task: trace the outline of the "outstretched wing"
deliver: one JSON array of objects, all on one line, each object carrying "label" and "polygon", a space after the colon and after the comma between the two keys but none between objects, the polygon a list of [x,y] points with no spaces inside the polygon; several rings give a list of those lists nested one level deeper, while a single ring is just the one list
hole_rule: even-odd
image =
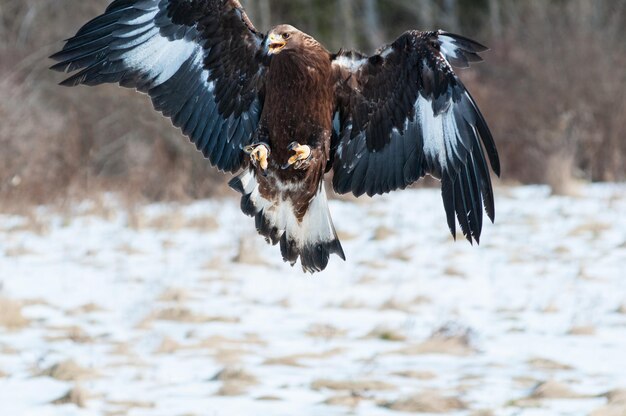
[{"label": "outstretched wing", "polygon": [[237,0],[115,0],[103,14],[83,26],[74,37],[69,38],[63,50],[50,57],[60,62],[51,69],[67,72],[79,71],[61,83],[66,86],[116,83],[149,94],[156,109],[169,117],[210,161],[221,170],[234,172],[240,168],[243,158],[241,149],[248,143],[258,123],[263,104],[263,80],[264,70],[261,53],[264,36],[257,32]]},{"label": "outstretched wing", "polygon": [[470,242],[479,240],[482,227],[482,211],[483,205],[490,219],[494,220],[494,201],[491,181],[483,146],[495,173],[499,175],[500,167],[496,147],[487,125],[474,100],[450,66],[466,67],[472,62],[482,61],[478,53],[487,50],[484,46],[463,37],[443,32],[427,32],[409,31],[370,58],[354,52],[340,52],[334,59],[333,64],[337,78],[337,98],[339,125],[339,135],[334,146],[333,165],[334,175],[333,184],[336,192],[374,195],[404,188],[427,174],[442,180],[442,195],[450,231],[455,235],[455,212],[462,230]]}]

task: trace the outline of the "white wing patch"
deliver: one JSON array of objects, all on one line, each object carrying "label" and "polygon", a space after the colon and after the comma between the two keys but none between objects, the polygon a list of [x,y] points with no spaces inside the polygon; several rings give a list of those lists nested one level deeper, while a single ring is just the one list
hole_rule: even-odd
[{"label": "white wing patch", "polygon": [[155,78],[153,86],[157,86],[165,82],[173,76],[188,59],[195,55],[199,58],[202,56],[200,46],[193,42],[183,39],[172,41],[159,35],[157,29],[157,34],[141,45],[135,48],[123,55],[124,64],[131,68],[135,68],[150,75]]},{"label": "white wing patch", "polygon": [[431,160],[436,161],[445,170],[448,164],[448,161],[453,154],[457,153],[457,148],[460,134],[452,110],[452,105],[447,111],[435,116],[432,107],[432,103],[424,98],[420,95],[417,100],[415,106],[416,113],[422,129],[423,141],[423,149],[425,156]]},{"label": "white wing patch", "polygon": [[443,35],[439,35],[438,38],[440,44],[440,48],[443,55],[447,62],[450,57],[456,59],[460,58],[458,46],[455,43],[453,38]]}]

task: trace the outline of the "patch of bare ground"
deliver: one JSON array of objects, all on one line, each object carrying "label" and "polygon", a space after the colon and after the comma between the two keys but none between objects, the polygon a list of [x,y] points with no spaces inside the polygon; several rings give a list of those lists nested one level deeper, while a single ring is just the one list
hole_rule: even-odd
[{"label": "patch of bare ground", "polygon": [[396,386],[387,382],[376,380],[343,380],[319,379],[312,382],[311,387],[314,390],[322,390],[349,391],[354,392],[381,391],[388,391],[396,389]]},{"label": "patch of bare ground", "polygon": [[86,390],[80,386],[74,386],[65,394],[57,399],[53,400],[52,404],[58,405],[73,404],[80,408],[84,408],[88,399],[88,394]]},{"label": "patch of bare ground", "polygon": [[28,248],[22,244],[6,248],[4,251],[6,256],[12,258],[24,257],[25,256],[33,255],[37,254],[36,252]]},{"label": "patch of bare ground", "polygon": [[215,375],[210,381],[221,381],[222,385],[215,395],[222,396],[236,396],[244,394],[248,388],[258,384],[257,377],[241,368],[235,367],[226,367]]},{"label": "patch of bare ground", "polygon": [[122,243],[124,244],[120,244],[116,249],[116,252],[123,254],[127,256],[136,256],[145,254],[144,252],[137,248],[127,243]]},{"label": "patch of bare ground", "polygon": [[56,332],[58,334],[46,336],[45,339],[50,342],[71,341],[75,343],[82,344],[88,344],[94,342],[94,338],[88,334],[80,327],[73,325],[75,326],[59,327],[53,327],[47,328],[51,331]]},{"label": "patch of bare ground", "polygon": [[611,225],[606,223],[591,221],[580,225],[571,230],[568,234],[568,236],[573,237],[590,236],[594,239],[596,239],[603,233],[611,229]]},{"label": "patch of bare ground", "polygon": [[415,252],[415,250],[413,246],[401,248],[394,250],[387,254],[387,257],[393,259],[398,260],[404,262],[409,262],[412,258],[411,253]]},{"label": "patch of bare ground", "polygon": [[4,378],[8,377],[8,374],[1,370],[0,371],[0,378]]},{"label": "patch of bare ground", "polygon": [[185,227],[188,228],[203,232],[204,233],[217,230],[219,228],[219,224],[216,219],[211,216],[201,216],[197,217],[193,217],[187,220]]},{"label": "patch of bare ground", "polygon": [[314,338],[318,338],[328,340],[342,337],[346,335],[347,331],[337,327],[331,324],[312,324],[306,329],[305,334],[310,337]]},{"label": "patch of bare ground", "polygon": [[372,238],[372,240],[377,241],[383,241],[388,239],[396,235],[396,231],[385,226],[381,226],[376,229]]},{"label": "patch of bare ground", "polygon": [[356,239],[360,236],[358,234],[354,234],[346,231],[337,230],[337,235],[340,241],[351,241]]},{"label": "patch of bare ground", "polygon": [[407,312],[411,312],[411,304],[408,302],[402,301],[394,297],[391,297],[385,301],[380,305],[379,309],[383,311],[389,310],[394,311]]},{"label": "patch of bare ground", "polygon": [[590,416],[622,416],[626,415],[626,389],[618,389],[609,392],[603,395],[607,398],[607,404],[591,412]]},{"label": "patch of bare ground", "polygon": [[512,378],[513,383],[517,386],[524,389],[531,389],[533,388],[541,382],[536,378],[529,376],[517,376]]},{"label": "patch of bare ground", "polygon": [[561,371],[572,370],[574,367],[549,359],[536,357],[528,360],[527,364],[534,369],[538,370],[549,371]]},{"label": "patch of bare ground", "polygon": [[428,371],[422,371],[409,370],[405,371],[401,371],[392,373],[393,377],[394,376],[418,380],[431,380],[437,378],[436,374]]},{"label": "patch of bare ground", "polygon": [[517,407],[539,407],[542,400],[563,399],[581,399],[593,397],[593,396],[578,393],[574,391],[566,384],[553,380],[550,380],[537,383],[528,396],[520,399],[511,401],[509,404]]},{"label": "patch of bare ground", "polygon": [[462,271],[458,269],[453,266],[447,266],[444,270],[444,275],[451,278],[457,278],[462,279],[466,278],[466,274]]},{"label": "patch of bare ground", "polygon": [[493,410],[487,409],[480,409],[473,411],[468,415],[471,416],[495,416],[495,414]]},{"label": "patch of bare ground", "polygon": [[164,354],[166,355],[175,353],[185,347],[179,343],[171,338],[167,337],[164,337],[159,345],[154,352],[156,354]]},{"label": "patch of bare ground", "polygon": [[259,253],[259,249],[256,245],[256,239],[249,238],[245,237],[240,238],[239,243],[238,250],[232,261],[236,263],[257,266],[268,266],[269,264],[266,259],[262,257]]},{"label": "patch of bare ground", "polygon": [[158,298],[159,301],[164,302],[169,302],[182,303],[191,299],[192,297],[188,291],[184,289],[178,288],[167,288]]},{"label": "patch of bare ground", "polygon": [[67,360],[55,364],[39,372],[36,376],[50,377],[62,381],[78,381],[90,379],[97,377],[97,373],[93,370],[81,366],[72,360]]},{"label": "patch of bare ground", "polygon": [[39,236],[44,236],[49,234],[50,230],[50,224],[46,220],[42,218],[38,215],[32,210],[28,210],[25,215],[22,212],[22,218],[24,218],[24,222],[18,225],[13,226],[7,230],[9,233],[13,233],[30,232]]},{"label": "patch of bare ground", "polygon": [[406,336],[397,330],[384,326],[377,326],[364,337],[367,338],[372,338],[386,341],[403,342],[407,340]]},{"label": "patch of bare ground", "polygon": [[344,352],[345,350],[340,348],[336,348],[324,352],[316,353],[306,353],[289,355],[285,356],[281,356],[269,358],[262,364],[267,365],[275,365],[297,367],[306,367],[301,361],[314,360],[321,360],[330,358],[338,355]]},{"label": "patch of bare ground", "polygon": [[568,335],[579,336],[590,336],[595,335],[596,331],[596,328],[592,326],[574,326],[568,331]]},{"label": "patch of bare ground", "polygon": [[365,261],[359,261],[358,264],[363,266],[371,270],[376,270],[385,269],[388,267],[387,266],[384,262],[372,260],[367,260]]},{"label": "patch of bare ground", "polygon": [[354,394],[348,394],[338,395],[332,396],[323,401],[323,404],[331,406],[347,407],[351,409],[356,409],[360,403],[364,398],[358,394],[352,393]]},{"label": "patch of bare ground", "polygon": [[255,400],[260,401],[283,401],[283,399],[277,396],[267,395],[263,396],[260,396],[255,399]]},{"label": "patch of bare ground", "polygon": [[22,303],[3,297],[0,297],[0,326],[12,331],[21,329],[29,325],[29,320],[22,315]]},{"label": "patch of bare ground", "polygon": [[443,395],[440,391],[425,391],[418,394],[393,401],[386,401],[378,403],[380,406],[396,411],[414,413],[430,413],[443,414],[458,411],[466,410],[468,407],[464,401],[457,397]]},{"label": "patch of bare ground", "polygon": [[626,303],[623,303],[617,308],[616,313],[622,314],[626,314]]},{"label": "patch of bare ground", "polygon": [[105,311],[105,309],[98,305],[94,303],[87,303],[76,308],[68,310],[66,314],[70,316],[78,316]]},{"label": "patch of bare ground", "polygon": [[111,400],[106,402],[109,406],[119,408],[114,412],[110,414],[127,415],[131,410],[136,409],[152,409],[156,407],[156,405],[154,402],[150,402],[130,400]]},{"label": "patch of bare ground", "polygon": [[238,323],[240,318],[225,316],[209,316],[195,312],[187,308],[177,306],[175,307],[171,307],[159,310],[148,316],[153,320],[178,322],[183,323],[210,323],[214,322],[225,323]]},{"label": "patch of bare ground", "polygon": [[351,310],[360,309],[368,309],[369,307],[365,302],[358,300],[354,298],[347,298],[336,304],[329,305],[329,307],[343,309]]},{"label": "patch of bare ground", "polygon": [[449,326],[445,326],[435,331],[428,339],[419,344],[411,345],[388,353],[390,354],[411,355],[437,354],[460,356],[465,356],[473,354],[477,352],[471,343],[472,330],[465,328],[454,328]]},{"label": "patch of bare ground", "polygon": [[0,344],[0,354],[9,355],[16,355],[20,352],[18,350],[12,347],[5,344]]}]

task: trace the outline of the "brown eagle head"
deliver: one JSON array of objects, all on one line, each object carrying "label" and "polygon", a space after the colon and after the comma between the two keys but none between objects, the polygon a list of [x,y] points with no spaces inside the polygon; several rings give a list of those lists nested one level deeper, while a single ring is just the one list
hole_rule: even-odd
[{"label": "brown eagle head", "polygon": [[308,49],[320,44],[310,36],[290,25],[280,25],[273,28],[268,34],[266,42],[267,42],[268,54],[275,55],[285,50],[296,49]]}]

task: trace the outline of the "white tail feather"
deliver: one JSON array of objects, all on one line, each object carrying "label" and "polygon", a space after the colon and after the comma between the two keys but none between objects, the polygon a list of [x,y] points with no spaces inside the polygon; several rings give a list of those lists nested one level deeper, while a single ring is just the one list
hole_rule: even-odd
[{"label": "white tail feather", "polygon": [[345,256],[338,238],[330,215],[325,188],[321,182],[317,194],[311,201],[307,211],[303,218],[299,220],[294,211],[292,201],[279,195],[277,199],[271,201],[261,196],[256,179],[252,171],[245,171],[231,181],[230,185],[243,195],[241,203],[242,211],[248,215],[255,217],[257,230],[262,235],[271,243],[275,245],[280,242],[283,259],[293,265],[300,258],[303,269],[309,272],[321,271],[327,266],[330,255],[334,253],[345,260]]}]

